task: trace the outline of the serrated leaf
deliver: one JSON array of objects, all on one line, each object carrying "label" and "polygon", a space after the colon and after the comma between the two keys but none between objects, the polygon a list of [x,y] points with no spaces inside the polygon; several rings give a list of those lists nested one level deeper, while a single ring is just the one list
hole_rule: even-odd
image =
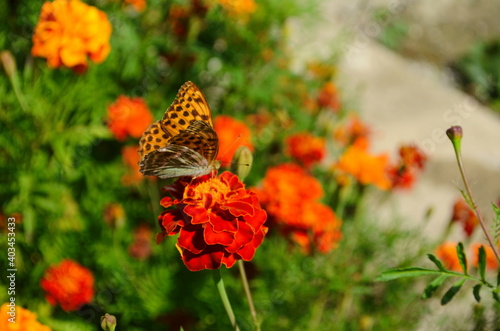
[{"label": "serrated leaf", "polygon": [[444,294],[444,295],[441,300],[441,305],[445,305],[450,302],[453,298],[459,291],[464,283],[465,283],[466,279],[462,279],[458,281]]},{"label": "serrated leaf", "polygon": [[422,298],[426,299],[431,297],[434,292],[440,287],[449,276],[450,275],[442,275],[440,276],[432,281],[432,282],[428,284],[424,291]]},{"label": "serrated leaf", "polygon": [[437,266],[439,270],[443,271],[447,271],[446,270],[439,259],[434,255],[432,254],[427,254],[428,258]]},{"label": "serrated leaf", "polygon": [[435,275],[437,274],[441,276],[442,272],[434,269],[430,269],[415,267],[410,267],[406,268],[398,268],[392,269],[385,271],[376,278],[376,281],[387,281],[400,278],[411,277],[416,277],[424,275]]},{"label": "serrated leaf", "polygon": [[485,276],[486,264],[486,254],[484,246],[480,246],[479,250],[478,251],[478,267],[481,279],[486,282]]},{"label": "serrated leaf", "polygon": [[464,251],[464,248],[463,243],[460,242],[456,247],[457,255],[458,258],[461,266],[463,270],[465,275],[467,275],[467,260],[466,255]]},{"label": "serrated leaf", "polygon": [[475,299],[479,304],[481,299],[480,294],[480,290],[482,285],[480,284],[478,284],[473,287],[473,294]]}]

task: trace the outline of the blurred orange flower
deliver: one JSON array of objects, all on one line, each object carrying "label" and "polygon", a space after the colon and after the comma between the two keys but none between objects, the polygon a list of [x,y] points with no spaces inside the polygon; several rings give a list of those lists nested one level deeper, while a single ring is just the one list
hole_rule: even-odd
[{"label": "blurred orange flower", "polygon": [[152,234],[153,234],[149,226],[145,224],[140,224],[134,231],[134,241],[129,247],[128,251],[130,256],[138,260],[143,261],[147,259],[151,256],[152,252],[151,243],[153,237]]},{"label": "blurred orange flower", "polygon": [[456,223],[460,225],[465,233],[467,237],[470,237],[475,229],[479,223],[475,213],[464,200],[463,198],[458,198],[455,202],[453,208],[453,213],[451,218],[450,223]]},{"label": "blurred orange flower", "polygon": [[33,37],[32,55],[46,58],[48,66],[54,68],[64,66],[81,72],[87,68],[87,57],[97,63],[103,62],[109,54],[111,48],[109,43],[112,27],[105,13],[78,0],[56,0],[52,2],[45,2],[42,7],[40,16]]},{"label": "blurred orange flower", "polygon": [[486,245],[479,243],[474,243],[472,244],[471,245],[471,251],[473,255],[472,257],[473,259],[472,263],[474,267],[478,268],[479,254],[479,250],[481,246],[483,246],[485,250],[486,256],[486,268],[490,270],[496,270],[499,266],[498,260],[496,258],[492,248],[488,245]]},{"label": "blurred orange flower", "polygon": [[51,267],[47,269],[41,281],[41,286],[46,292],[46,300],[52,305],[58,304],[66,311],[74,311],[79,309],[82,305],[90,303],[94,296],[94,278],[90,270],[71,260],[65,259],[60,264]]},{"label": "blurred orange flower", "polygon": [[245,124],[229,116],[221,115],[223,116],[217,116],[214,121],[214,128],[217,133],[219,140],[219,153],[217,159],[223,163],[230,164],[237,149],[241,146],[247,146],[251,151],[255,150],[251,142],[251,131]]},{"label": "blurred orange flower", "polygon": [[124,96],[120,96],[113,104],[108,107],[108,127],[118,141],[124,141],[128,135],[134,138],[140,138],[142,134],[149,126],[153,121],[153,117],[146,104],[142,98],[131,98]]},{"label": "blurred orange flower", "polygon": [[109,227],[114,228],[121,228],[125,224],[126,216],[125,211],[122,205],[118,203],[109,203],[108,206],[107,204],[103,213],[103,218],[105,222]]},{"label": "blurred orange flower", "polygon": [[400,159],[397,164],[388,168],[388,176],[390,179],[392,188],[400,188],[407,189],[411,188],[417,175],[424,167],[428,157],[415,145],[405,145],[400,148],[399,153]]},{"label": "blurred orange flower", "polygon": [[268,169],[262,184],[262,188],[255,189],[264,207],[273,220],[280,228],[282,233],[288,236],[301,247],[304,253],[308,253],[315,249],[321,252],[325,253],[335,248],[341,237],[341,222],[329,207],[317,201],[323,196],[323,190],[318,180],[307,174],[303,168],[294,164],[282,164]]},{"label": "blurred orange flower", "polygon": [[139,146],[135,145],[131,146],[124,146],[122,149],[122,154],[123,162],[127,165],[130,170],[130,172],[124,175],[121,180],[123,185],[132,185],[141,181],[144,177],[140,172],[140,168],[139,163],[140,159],[139,152]]},{"label": "blurred orange flower", "polygon": [[[0,308],[0,330],[5,331],[51,331],[50,327],[43,325],[37,320],[37,314],[34,313],[15,304],[9,307],[10,303],[4,303]],[[8,320],[13,316],[9,314],[12,313],[15,315],[14,322]]]},{"label": "blurred orange flower", "polygon": [[361,184],[365,185],[372,184],[383,190],[390,188],[390,182],[386,175],[386,171],[388,167],[388,159],[387,155],[372,155],[368,153],[364,147],[360,147],[357,145],[353,145],[346,150],[335,166],[335,169],[343,173],[349,174],[355,177]]},{"label": "blurred orange flower", "polygon": [[324,158],[326,151],[326,144],[325,139],[313,135],[309,133],[305,132],[306,133],[300,133],[287,137],[285,141],[286,145],[286,153],[291,156],[296,160],[307,168],[320,161]]},{"label": "blurred orange flower", "polygon": [[243,183],[237,176],[226,171],[216,177],[211,174],[193,179],[186,183],[181,178],[165,188],[173,197],[164,197],[160,202],[163,207],[169,208],[159,215],[158,220],[163,232],[157,235],[157,243],[161,242],[167,235],[179,234],[176,245],[187,268],[192,271],[197,271],[205,269],[219,269],[223,264],[228,268],[232,267],[237,260],[250,261],[263,240],[267,232],[267,228],[264,224],[267,218],[266,212],[262,208],[255,193],[246,189]]},{"label": "blurred orange flower", "polygon": [[336,85],[332,82],[326,82],[320,91],[317,100],[319,106],[333,111],[338,111],[340,108],[340,102],[338,93]]},{"label": "blurred orange flower", "polygon": [[457,243],[455,242],[445,242],[438,247],[436,251],[436,256],[443,262],[444,266],[450,270],[461,272],[462,268],[458,258],[456,249]]}]

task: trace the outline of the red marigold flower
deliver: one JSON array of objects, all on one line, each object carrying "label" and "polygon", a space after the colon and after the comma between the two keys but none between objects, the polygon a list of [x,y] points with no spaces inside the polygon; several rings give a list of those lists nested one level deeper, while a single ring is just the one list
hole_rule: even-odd
[{"label": "red marigold flower", "polygon": [[109,39],[111,35],[112,27],[105,13],[78,0],[56,0],[52,2],[45,2],[42,7],[40,16],[33,37],[32,55],[46,58],[48,66],[54,68],[65,66],[82,72],[87,66],[87,57],[97,63],[104,62],[110,51]]},{"label": "red marigold flower", "polygon": [[113,104],[108,107],[108,127],[118,141],[124,141],[128,135],[134,138],[140,138],[142,134],[149,126],[153,121],[153,117],[146,104],[142,98],[131,98],[124,96],[120,96]]},{"label": "red marigold flower", "polygon": [[472,263],[474,267],[478,268],[479,254],[479,250],[481,246],[483,246],[485,250],[486,256],[486,268],[490,270],[496,270],[499,266],[498,260],[496,258],[492,248],[488,245],[484,245],[480,243],[473,243],[471,246],[471,251],[473,255],[473,259]]},{"label": "red marigold flower", "polygon": [[242,259],[249,262],[253,257],[257,248],[263,240],[268,228],[264,225],[267,217],[266,212],[262,209],[255,193],[246,189],[244,185],[237,176],[228,172],[224,172],[219,176],[207,175],[193,179],[189,182],[184,182],[182,178],[165,188],[174,198],[166,197],[161,200],[161,205],[166,208],[174,207],[163,212],[158,218],[162,233],[157,235],[157,243],[161,242],[167,235],[179,234],[177,245],[184,263],[189,270],[196,271],[207,269],[219,269],[223,263],[227,268],[232,267],[237,260]]},{"label": "red marigold flower", "polygon": [[463,229],[467,237],[471,236],[474,230],[479,223],[475,213],[469,206],[462,198],[458,198],[455,202],[453,208],[453,213],[450,222],[453,223],[458,223]]},{"label": "red marigold flower", "polygon": [[325,253],[335,248],[341,237],[341,222],[330,208],[320,203],[318,199],[322,197],[323,191],[320,182],[306,173],[304,169],[294,164],[284,164],[268,169],[260,189],[255,189],[265,208],[284,234],[288,236],[300,246],[304,253],[308,253],[314,248],[321,252]]},{"label": "red marigold flower", "polygon": [[387,174],[390,179],[392,188],[398,188],[409,189],[412,187],[418,172],[423,169],[427,160],[427,156],[417,147],[413,145],[406,145],[399,148],[400,159],[397,164],[388,168]]},{"label": "red marigold flower", "polygon": [[46,292],[46,300],[52,305],[59,304],[63,310],[68,311],[78,310],[80,306],[91,302],[94,295],[94,278],[90,270],[71,260],[65,259],[58,265],[50,267],[45,273],[40,285]]},{"label": "red marigold flower", "polygon": [[399,154],[401,158],[401,162],[405,167],[410,168],[415,168],[420,170],[423,169],[427,161],[427,157],[425,153],[421,149],[414,145],[406,145],[401,147],[400,146]]},{"label": "red marigold flower", "polygon": [[411,169],[404,167],[396,166],[392,166],[387,169],[387,175],[390,180],[391,184],[391,188],[395,188],[410,189],[413,185],[415,181],[415,173]]},{"label": "red marigold flower", "polygon": [[245,124],[229,116],[222,116],[217,116],[214,121],[214,129],[216,130],[219,140],[219,154],[217,158],[219,160],[223,163],[230,164],[235,152],[240,146],[247,146],[251,151],[255,150],[251,142],[251,131]]},{"label": "red marigold flower", "polygon": [[320,161],[324,158],[326,151],[326,143],[324,138],[318,137],[306,132],[307,133],[300,133],[287,137],[285,141],[286,145],[286,153],[291,156],[296,160],[307,168]]},{"label": "red marigold flower", "polygon": [[338,92],[336,87],[333,82],[326,82],[320,91],[318,97],[318,103],[321,107],[329,109],[333,111],[338,111],[340,108],[340,102]]},{"label": "red marigold flower", "polygon": [[[17,305],[17,304],[13,306],[8,303],[4,303],[0,308],[0,330],[5,331],[24,331],[22,330],[31,331],[51,331],[51,328],[40,323],[37,319],[37,314],[34,313]],[[15,314],[15,323],[8,320],[12,317],[8,314],[12,312]]]},{"label": "red marigold flower", "polygon": [[346,150],[334,167],[341,172],[349,174],[356,178],[361,184],[365,185],[372,184],[383,190],[390,188],[390,182],[386,175],[386,171],[388,167],[388,159],[387,155],[372,155],[367,152],[365,148],[361,148],[356,145],[353,145]]},{"label": "red marigold flower", "polygon": [[349,118],[346,124],[337,129],[334,134],[335,139],[343,146],[353,145],[359,139],[364,139],[367,144],[369,135],[370,136],[371,132],[367,125],[362,122],[356,114],[352,114]]},{"label": "red marigold flower", "polygon": [[457,243],[455,242],[445,242],[438,247],[436,251],[436,256],[442,261],[446,268],[450,270],[457,271],[462,271],[462,269],[458,258],[456,249]]}]

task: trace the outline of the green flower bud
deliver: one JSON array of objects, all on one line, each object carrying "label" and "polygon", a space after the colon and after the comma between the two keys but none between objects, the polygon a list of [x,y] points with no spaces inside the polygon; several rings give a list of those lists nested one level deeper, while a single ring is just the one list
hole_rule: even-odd
[{"label": "green flower bud", "polygon": [[233,157],[231,171],[239,177],[243,181],[245,177],[249,174],[253,161],[252,153],[248,147],[244,146],[240,146],[236,151]]},{"label": "green flower bud", "polygon": [[117,324],[116,317],[107,313],[105,315],[101,317],[101,326],[104,331],[114,331],[116,327]]}]

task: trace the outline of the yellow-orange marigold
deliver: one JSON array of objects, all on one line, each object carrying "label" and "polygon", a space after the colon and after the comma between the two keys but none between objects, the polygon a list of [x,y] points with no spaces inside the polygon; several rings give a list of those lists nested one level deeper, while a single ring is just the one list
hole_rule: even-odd
[{"label": "yellow-orange marigold", "polygon": [[256,11],[257,6],[254,0],[214,0],[214,2],[219,3],[222,7],[230,16],[239,17],[245,19],[249,15]]},{"label": "yellow-orange marigold", "polygon": [[485,250],[486,256],[486,268],[490,270],[496,270],[499,266],[498,260],[496,258],[492,248],[488,245],[485,245],[481,243],[473,243],[471,246],[472,258],[472,262],[473,266],[477,268],[478,267],[479,255],[479,250],[481,246],[483,246]]},{"label": "yellow-orange marigold", "polygon": [[153,117],[146,104],[142,98],[132,98],[124,96],[120,96],[113,104],[108,107],[108,127],[118,141],[124,141],[128,135],[134,138],[140,138],[142,134],[149,126],[153,121]]},{"label": "yellow-orange marigold", "polygon": [[111,35],[112,27],[105,13],[78,0],[56,0],[52,2],[45,2],[42,7],[40,16],[33,37],[32,55],[46,58],[49,66],[54,68],[65,66],[82,72],[87,66],[87,57],[97,63],[104,61],[110,52],[109,40]]},{"label": "yellow-orange marigold", "polygon": [[221,115],[216,117],[214,121],[214,128],[217,133],[219,140],[219,153],[217,158],[223,163],[230,164],[235,152],[241,146],[247,146],[252,152],[254,148],[251,141],[251,131],[244,123],[237,120],[230,116]]},{"label": "yellow-orange marigold", "polygon": [[83,305],[91,302],[94,295],[94,277],[90,270],[71,260],[65,259],[60,264],[51,267],[47,269],[41,282],[41,287],[46,291],[46,300],[52,305],[59,304],[64,311],[74,311],[79,309]]},{"label": "yellow-orange marigold", "polygon": [[[0,330],[5,331],[51,331],[51,328],[40,323],[37,319],[37,315],[34,313],[17,305],[13,305],[13,307],[11,303],[4,303],[0,308]],[[12,316],[8,313],[12,312],[15,314],[15,323],[8,321]]]},{"label": "yellow-orange marigold", "polygon": [[325,157],[326,149],[326,143],[324,138],[318,137],[306,132],[304,133],[300,133],[287,137],[285,142],[286,144],[286,153],[291,156],[296,160],[307,168],[320,161]]},{"label": "yellow-orange marigold", "polygon": [[456,249],[457,243],[455,242],[445,242],[438,247],[436,251],[436,256],[443,262],[444,266],[450,270],[457,271],[462,271],[462,269],[458,258]]},{"label": "yellow-orange marigold", "polygon": [[355,177],[363,185],[372,184],[383,190],[385,190],[389,188],[391,184],[387,177],[388,159],[387,155],[372,155],[368,153],[366,149],[357,145],[353,145],[346,150],[339,160],[335,167],[335,168],[341,172],[349,174]]}]

